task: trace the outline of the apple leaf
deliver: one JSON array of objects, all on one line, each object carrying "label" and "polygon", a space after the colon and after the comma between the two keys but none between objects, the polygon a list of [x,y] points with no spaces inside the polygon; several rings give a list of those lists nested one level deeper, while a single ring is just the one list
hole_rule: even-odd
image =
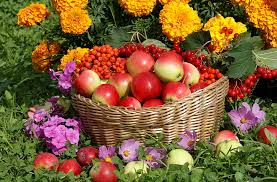
[{"label": "apple leaf", "polygon": [[198,31],[200,32],[195,32],[189,35],[186,39],[182,44],[181,46],[186,50],[195,50],[200,48],[207,42],[211,40],[210,33],[207,31]]},{"label": "apple leaf", "polygon": [[253,73],[256,67],[255,57],[253,53],[253,50],[258,49],[260,49],[263,44],[261,38],[257,37],[251,37],[245,36],[236,46],[231,49],[228,53],[229,56],[234,58],[234,60],[229,67],[227,74],[230,78],[241,78]]},{"label": "apple leaf", "polygon": [[254,50],[253,52],[255,56],[256,60],[256,64],[259,66],[263,67],[267,67],[271,69],[277,69],[277,48],[270,48],[272,49],[262,50]]},{"label": "apple leaf", "polygon": [[131,34],[127,32],[128,31],[122,28],[114,28],[109,35],[107,35],[105,40],[105,44],[108,44],[112,46],[113,47],[119,47],[123,44],[129,42],[129,41],[131,38]]},{"label": "apple leaf", "polygon": [[161,48],[169,50],[167,49],[169,49],[165,44],[158,40],[154,39],[147,39],[141,43],[145,46],[147,46],[152,44],[156,45],[156,46]]},{"label": "apple leaf", "polygon": [[276,137],[267,129],[264,130],[266,136],[269,140],[271,144],[275,144],[277,141]]}]

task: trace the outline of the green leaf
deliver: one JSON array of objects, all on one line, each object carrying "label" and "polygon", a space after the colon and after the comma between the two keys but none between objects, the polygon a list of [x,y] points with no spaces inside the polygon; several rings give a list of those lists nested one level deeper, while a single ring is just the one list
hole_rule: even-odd
[{"label": "green leaf", "polygon": [[169,49],[165,44],[158,40],[154,39],[147,39],[141,43],[145,46],[147,46],[153,44],[157,46],[158,47],[165,49]]},{"label": "green leaf", "polygon": [[131,38],[131,34],[127,32],[128,31],[122,28],[114,28],[111,32],[111,34],[106,36],[105,43],[111,45],[113,47],[119,47],[123,44],[129,42],[129,41]]},{"label": "green leaf", "polygon": [[263,50],[259,50],[255,51],[255,49],[253,52],[255,56],[256,60],[256,64],[259,66],[263,67],[267,67],[271,69],[277,69],[277,48],[270,48],[272,49]]},{"label": "green leaf", "polygon": [[263,130],[265,131],[265,134],[266,136],[269,140],[271,144],[275,144],[277,141],[276,137],[267,129]]},{"label": "green leaf", "polygon": [[195,168],[197,169],[193,169],[191,173],[191,177],[190,175],[191,179],[191,182],[198,182],[203,180],[203,176],[204,170],[203,169],[199,169]]},{"label": "green leaf", "polygon": [[237,45],[228,52],[229,56],[235,58],[234,62],[232,62],[227,73],[227,75],[231,78],[241,78],[253,73],[256,67],[255,56],[254,58],[253,50],[256,49],[261,48],[262,44],[261,42],[262,40],[258,37],[251,37],[245,36]]},{"label": "green leaf", "polygon": [[206,42],[210,41],[211,37],[210,38],[210,33],[206,31],[201,31],[197,32],[190,34],[182,44],[181,46],[186,50],[195,50],[201,48]]}]

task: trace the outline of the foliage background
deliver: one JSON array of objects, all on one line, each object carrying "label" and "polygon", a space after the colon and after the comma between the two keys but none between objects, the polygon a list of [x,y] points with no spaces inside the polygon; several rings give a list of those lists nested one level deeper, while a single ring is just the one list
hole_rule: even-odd
[{"label": "foliage background", "polygon": [[[29,4],[32,0],[6,0],[0,2],[0,74],[1,78],[0,83],[0,181],[90,181],[88,177],[88,172],[89,168],[84,171],[80,177],[74,179],[72,175],[67,176],[50,173],[46,173],[42,171],[34,174],[32,164],[35,154],[45,150],[43,144],[36,140],[31,140],[25,136],[22,128],[26,117],[26,112],[29,106],[43,102],[43,100],[57,94],[55,87],[47,74],[36,73],[32,70],[31,59],[31,52],[40,40],[46,36],[54,39],[58,39],[61,33],[58,27],[56,27],[58,20],[57,16],[52,16],[40,26],[28,28],[21,28],[16,25],[17,20],[16,15],[19,9]],[[186,172],[186,167],[175,167],[150,172],[150,174],[142,176],[141,181],[159,180],[160,181],[230,181],[235,180],[240,181],[253,180],[276,181],[277,171],[276,161],[277,157],[277,147],[265,145],[255,141],[257,129],[246,136],[240,136],[245,146],[244,150],[240,152],[236,158],[230,158],[230,160],[220,160],[214,157],[214,149],[208,144],[202,141],[198,145],[198,149],[193,155],[196,160],[196,169],[191,173]],[[152,13],[151,16],[143,18],[131,18],[121,11],[118,11],[118,7],[116,1],[102,0],[96,0],[91,2],[89,11],[94,18],[95,27],[91,29],[89,34],[86,34],[78,39],[87,40],[85,45],[71,44],[74,42],[78,42],[76,37],[66,37],[66,48],[77,46],[89,46],[95,43],[101,43],[111,41],[121,37],[120,35],[126,31],[130,32],[153,32],[146,35],[150,38],[157,38],[170,45],[172,44],[160,33],[160,26],[157,19],[157,12]],[[200,12],[203,19],[206,20],[219,11],[226,16],[231,15],[244,22],[246,21],[243,12],[240,8],[235,8],[226,1],[216,0],[212,2],[207,0],[194,0],[191,2]],[[263,102],[264,107],[267,111],[268,115],[266,124],[276,124],[276,111],[277,107],[269,102]],[[46,3],[49,8],[50,2],[47,0],[40,0],[40,2]],[[70,152],[61,158],[75,156]],[[90,141],[83,137],[83,143],[90,144]],[[54,29],[58,31],[54,34],[46,29]],[[254,35],[257,33],[255,29],[251,29]],[[228,123],[224,127],[229,128],[231,127]],[[47,30],[44,36],[42,29]],[[124,181],[124,175],[120,177]],[[157,11],[162,7],[158,6]],[[114,35],[109,36],[110,32]],[[120,12],[120,14],[114,14]]]}]

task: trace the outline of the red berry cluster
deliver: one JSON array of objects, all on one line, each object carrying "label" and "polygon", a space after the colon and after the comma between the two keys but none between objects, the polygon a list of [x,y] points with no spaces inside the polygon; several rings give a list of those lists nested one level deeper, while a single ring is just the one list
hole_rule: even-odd
[{"label": "red berry cluster", "polygon": [[94,46],[89,52],[85,54],[81,61],[77,66],[76,73],[79,74],[84,70],[88,69],[94,71],[99,75],[100,79],[109,79],[113,73],[125,73],[126,71],[125,65],[126,61],[126,59],[124,58],[120,58],[119,55],[119,50],[108,45],[104,45],[102,46]]},{"label": "red berry cluster", "polygon": [[173,48],[176,52],[180,54],[181,52],[182,54],[182,50],[179,43],[174,43]]},{"label": "red berry cluster", "polygon": [[[221,34],[225,33],[223,34],[228,35],[229,35],[233,33],[233,29],[230,28],[229,30],[227,27],[223,27],[221,30]],[[239,34],[237,33],[235,33],[234,36],[234,38],[238,38]]]},{"label": "red berry cluster", "polygon": [[267,68],[258,67],[256,70],[255,74],[259,77],[266,79],[272,79],[277,77],[277,69],[271,70]]},{"label": "red berry cluster", "polygon": [[203,67],[200,71],[200,78],[199,83],[207,83],[207,85],[209,85],[215,82],[223,76],[218,69],[215,69],[211,67]]},{"label": "red berry cluster", "polygon": [[139,43],[129,43],[119,48],[119,56],[122,57],[127,57],[127,58],[131,56],[133,52],[138,51],[136,50],[141,50],[151,54],[154,59],[158,59],[162,53],[166,52],[168,50],[160,48],[153,44],[146,46],[143,45]]},{"label": "red berry cluster", "polygon": [[198,68],[198,69],[202,69],[200,68],[204,67],[202,63],[204,63],[202,62],[206,59],[206,55],[204,54],[196,55],[195,52],[191,51],[192,50],[188,50],[182,53],[182,58],[183,56],[184,60],[192,64]]}]

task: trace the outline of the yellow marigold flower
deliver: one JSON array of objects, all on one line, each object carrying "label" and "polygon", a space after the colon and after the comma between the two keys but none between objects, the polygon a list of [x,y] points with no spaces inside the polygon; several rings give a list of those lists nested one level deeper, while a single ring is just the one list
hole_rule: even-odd
[{"label": "yellow marigold flower", "polygon": [[35,3],[33,3],[28,6],[20,10],[19,11],[17,14],[18,20],[17,24],[21,26],[31,26],[36,25],[36,24],[41,22],[47,18],[49,15],[50,17],[50,13],[48,9],[45,4]]},{"label": "yellow marigold flower", "polygon": [[41,72],[43,72],[48,71],[48,70],[51,66],[53,59],[53,55],[54,55],[58,54],[60,50],[60,46],[58,43],[54,42],[42,41],[36,48],[32,53],[32,62],[34,70]]},{"label": "yellow marigold flower", "polygon": [[162,32],[172,41],[179,42],[183,40],[191,33],[199,31],[202,27],[201,19],[199,17],[197,13],[198,12],[192,9],[188,4],[180,0],[174,0],[165,5],[164,6],[160,13],[160,17],[159,18],[162,25]]},{"label": "yellow marigold flower", "polygon": [[89,16],[87,10],[84,10],[80,8],[73,8],[67,11],[61,12],[60,17],[60,22],[62,29],[63,32],[72,34],[79,35],[85,33],[92,24],[92,21]]},{"label": "yellow marigold flower", "polygon": [[251,0],[249,3],[244,5],[248,19],[255,27],[261,29],[264,34],[263,37],[269,45],[271,47],[277,47],[277,12],[275,8],[276,5],[277,7],[277,1],[275,0],[268,1],[268,3],[267,4],[265,0]]},{"label": "yellow marigold flower", "polygon": [[[164,5],[172,1],[173,0],[159,0],[159,2],[163,5]],[[183,2],[188,3],[191,1],[189,0],[182,0]]]},{"label": "yellow marigold flower", "polygon": [[60,61],[61,63],[59,67],[60,70],[64,70],[66,64],[71,61],[74,61],[78,63],[89,50],[88,48],[83,48],[77,47],[76,49],[68,50],[66,55],[63,56]]},{"label": "yellow marigold flower", "polygon": [[249,3],[250,0],[231,0],[232,3],[238,5],[239,5],[242,6],[240,5],[244,6],[244,5]]},{"label": "yellow marigold flower", "polygon": [[88,2],[88,0],[52,0],[52,5],[53,3],[54,7],[59,14],[64,11],[67,11],[72,9],[73,8],[79,8],[83,9],[87,6]]},{"label": "yellow marigold flower", "polygon": [[119,3],[121,7],[125,10],[130,14],[137,17],[142,16],[149,15],[153,10],[157,2],[157,0],[118,0]]},{"label": "yellow marigold flower", "polygon": [[233,39],[236,36],[247,31],[246,25],[243,24],[239,22],[235,22],[234,18],[233,17],[229,17],[225,18],[220,15],[218,15],[214,17],[209,19],[208,21],[204,26],[204,31],[209,31],[211,36],[212,45],[216,47],[215,52],[220,52],[224,50],[229,44]]}]

